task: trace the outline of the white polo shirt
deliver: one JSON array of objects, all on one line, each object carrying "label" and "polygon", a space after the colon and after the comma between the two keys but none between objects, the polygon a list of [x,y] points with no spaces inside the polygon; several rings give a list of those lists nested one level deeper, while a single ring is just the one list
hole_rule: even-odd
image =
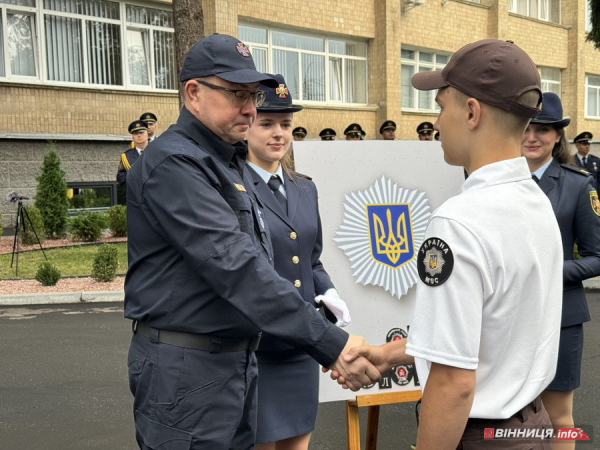
[{"label": "white polo shirt", "polygon": [[424,243],[418,253],[418,267],[421,280],[417,285],[415,309],[405,351],[415,357],[417,371],[424,391],[432,362],[476,371],[475,397],[469,417],[501,419],[510,417],[537,397],[552,380],[556,369],[561,316],[563,255],[560,233],[550,202],[532,179],[524,157],[488,164],[473,172],[465,182],[461,193],[445,202],[433,215],[428,226]]}]

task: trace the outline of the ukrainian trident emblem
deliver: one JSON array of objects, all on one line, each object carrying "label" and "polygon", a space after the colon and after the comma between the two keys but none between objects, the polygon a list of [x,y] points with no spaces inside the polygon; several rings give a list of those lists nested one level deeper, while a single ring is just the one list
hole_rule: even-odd
[{"label": "ukrainian trident emblem", "polygon": [[383,176],[365,191],[347,194],[344,203],[344,220],[333,239],[349,258],[356,282],[381,286],[399,299],[418,281],[417,259],[415,249],[420,247],[423,242],[426,228],[430,216],[428,200],[424,192],[404,189]]},{"label": "ukrainian trident emblem", "polygon": [[414,255],[414,248],[412,240],[412,230],[410,222],[410,204],[368,204],[366,208],[369,226],[371,245],[371,252],[374,259],[382,264],[395,268],[411,260]]}]

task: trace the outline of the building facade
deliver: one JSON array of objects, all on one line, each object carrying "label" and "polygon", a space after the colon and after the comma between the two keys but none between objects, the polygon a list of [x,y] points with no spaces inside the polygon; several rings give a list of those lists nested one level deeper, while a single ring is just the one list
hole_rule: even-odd
[{"label": "building facade", "polygon": [[[316,139],[321,128],[335,128],[339,139],[348,123],[359,122],[370,140],[379,138],[379,125],[388,118],[398,124],[397,139],[414,139],[416,126],[423,121],[434,121],[437,113],[433,92],[418,92],[410,86],[410,78],[415,72],[442,69],[454,51],[470,41],[487,38],[512,40],[529,53],[539,68],[545,90],[556,92],[562,99],[565,112],[572,120],[566,134],[571,138],[585,129],[600,139],[600,52],[584,39],[591,25],[589,0],[221,0],[203,0],[205,34],[216,32],[236,35],[250,47],[260,71],[284,74],[296,101],[305,107],[295,117],[295,124],[307,127],[309,139]],[[55,141],[69,182],[74,188],[113,189],[120,153],[128,146],[127,125],[148,110],[158,116],[158,133],[176,120],[178,114],[177,77],[174,61],[174,20],[170,1],[86,0],[0,0],[0,95],[5,106],[0,109],[0,201],[12,190],[31,197],[35,192],[35,178],[50,138]],[[12,220],[12,205],[0,202],[6,227]]]}]

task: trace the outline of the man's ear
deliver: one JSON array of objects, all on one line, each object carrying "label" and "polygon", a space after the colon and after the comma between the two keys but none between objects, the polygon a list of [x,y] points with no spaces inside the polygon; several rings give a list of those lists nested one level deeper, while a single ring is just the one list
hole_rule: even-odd
[{"label": "man's ear", "polygon": [[481,120],[481,116],[482,110],[481,103],[477,99],[473,98],[467,98],[465,106],[467,110],[467,121],[469,129],[473,129],[477,127]]},{"label": "man's ear", "polygon": [[189,105],[191,109],[195,112],[197,112],[198,106],[198,98],[201,94],[200,85],[196,81],[192,80],[188,80],[185,84],[184,89],[184,98],[186,105]]}]

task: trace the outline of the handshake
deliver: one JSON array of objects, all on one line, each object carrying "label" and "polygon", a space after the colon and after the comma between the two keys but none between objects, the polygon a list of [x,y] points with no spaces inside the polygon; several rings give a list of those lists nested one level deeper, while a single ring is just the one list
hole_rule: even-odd
[{"label": "handshake", "polygon": [[359,335],[350,335],[346,345],[334,363],[328,368],[323,367],[323,372],[331,371],[330,377],[335,380],[345,389],[356,391],[375,382],[381,377],[381,373],[392,367],[399,365],[414,364],[414,357],[405,354],[406,339],[397,340],[378,346],[370,345]]}]

